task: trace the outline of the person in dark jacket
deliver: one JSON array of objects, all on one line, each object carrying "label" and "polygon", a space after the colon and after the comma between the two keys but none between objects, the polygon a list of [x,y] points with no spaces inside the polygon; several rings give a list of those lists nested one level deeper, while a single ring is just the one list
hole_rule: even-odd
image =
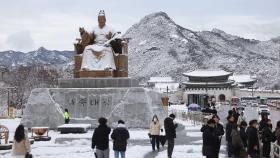
[{"label": "person in dark jacket", "polygon": [[246,121],[242,121],[240,124],[240,133],[239,131],[241,139],[244,147],[246,150],[247,146],[247,138],[246,129],[247,125]]},{"label": "person in dark jacket", "polygon": [[240,134],[237,128],[237,126],[235,126],[232,130],[231,135],[232,139],[232,143],[233,153],[234,158],[247,158],[248,156],[244,146],[242,142],[242,140],[240,136]]},{"label": "person in dark jacket", "polygon": [[234,122],[237,124],[238,119],[240,115],[238,111],[237,112],[236,108],[233,108],[233,114],[232,114],[234,118]]},{"label": "person in dark jacket", "polygon": [[218,158],[219,156],[220,149],[222,137],[223,136],[225,132],[224,133],[224,128],[222,124],[220,123],[220,119],[218,115],[213,115],[212,118],[215,122],[215,132],[219,139],[218,140],[217,146],[215,150],[215,158]]},{"label": "person in dark jacket", "polygon": [[102,117],[98,119],[99,125],[96,129],[95,128],[92,138],[92,149],[95,149],[96,147],[96,154],[98,158],[109,158],[109,135],[111,131],[110,127],[107,126],[107,119]]},{"label": "person in dark jacket", "polygon": [[120,120],[119,119],[117,128],[114,129],[111,135],[111,137],[113,141],[113,148],[115,156],[115,158],[119,158],[119,155],[121,155],[121,158],[125,158],[125,154],[127,145],[127,140],[130,138],[129,133],[125,126],[125,124],[123,120]]},{"label": "person in dark jacket", "polygon": [[259,131],[262,132],[263,128],[267,126],[268,118],[268,114],[266,113],[262,113],[261,116],[261,121],[259,123]]},{"label": "person in dark jacket", "polygon": [[232,136],[231,138],[232,129],[236,128],[237,125],[236,124],[234,120],[234,116],[233,115],[229,115],[227,118],[228,122],[226,125],[226,135],[227,147],[228,157],[232,157],[232,151],[233,153],[232,148],[233,150],[232,145]]},{"label": "person in dark jacket", "polygon": [[[273,141],[271,142],[276,142],[274,141],[280,140],[279,134],[276,133],[280,133],[279,130],[280,132],[280,121],[278,121],[276,125],[276,127],[273,133]],[[279,143],[279,145],[280,145],[280,144]],[[280,142],[280,141],[279,141],[279,142]]]},{"label": "person in dark jacket", "polygon": [[246,131],[246,132],[248,139],[248,147],[247,151],[248,153],[251,157],[252,158],[259,158],[259,145],[258,128],[258,124],[257,120],[252,120],[249,122],[249,126]]},{"label": "person in dark jacket", "polygon": [[203,156],[206,156],[206,158],[215,158],[216,154],[216,152],[218,144],[219,138],[216,133],[215,126],[216,122],[212,119],[211,119],[207,121],[207,125],[204,126],[201,130],[203,133],[203,143],[202,152]]},{"label": "person in dark jacket", "polygon": [[174,142],[175,144],[174,140],[176,137],[176,132],[177,124],[174,123],[175,116],[174,114],[170,114],[169,117],[167,117],[164,121],[164,125],[166,136],[166,137],[168,144],[167,155],[168,153],[168,158],[171,158],[174,147]]},{"label": "person in dark jacket", "polygon": [[270,158],[271,147],[271,143],[273,140],[272,126],[271,121],[269,118],[267,121],[267,124],[263,126],[265,127],[262,128],[262,135],[261,135],[263,146],[263,157],[266,158]]}]

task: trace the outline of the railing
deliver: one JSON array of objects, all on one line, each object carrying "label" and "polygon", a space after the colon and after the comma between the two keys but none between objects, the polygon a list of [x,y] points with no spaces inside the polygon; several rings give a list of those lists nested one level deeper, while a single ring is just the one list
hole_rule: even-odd
[{"label": "railing", "polygon": [[273,144],[273,152],[274,158],[280,158],[280,147],[277,143],[277,142]]},{"label": "railing", "polygon": [[173,108],[169,109],[169,113],[171,113],[175,114],[176,117],[183,120],[187,120],[192,121],[193,124],[196,125],[203,124],[207,122],[208,120],[212,118],[212,114],[210,113],[203,113],[199,111],[191,111],[180,109],[171,109]]}]

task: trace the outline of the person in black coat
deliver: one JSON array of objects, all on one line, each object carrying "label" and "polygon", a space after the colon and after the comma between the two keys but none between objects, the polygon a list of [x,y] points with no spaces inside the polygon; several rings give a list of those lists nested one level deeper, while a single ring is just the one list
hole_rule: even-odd
[{"label": "person in black coat", "polygon": [[259,123],[259,131],[262,132],[263,128],[267,126],[268,118],[268,114],[266,113],[262,113],[261,116],[261,121]]},{"label": "person in black coat", "polygon": [[277,131],[280,131],[280,121],[278,121],[276,125],[276,127],[273,133],[273,138],[272,142],[275,142],[277,139]]},{"label": "person in black coat", "polygon": [[223,126],[220,122],[219,123],[220,119],[218,115],[213,115],[212,118],[215,122],[215,132],[219,139],[218,140],[217,146],[215,150],[215,158],[218,158],[219,156],[220,149],[222,136],[223,136],[225,132],[224,133],[224,128]]},{"label": "person in black coat", "polygon": [[258,124],[257,120],[252,120],[249,122],[249,126],[246,131],[246,132],[248,139],[248,147],[247,151],[248,153],[251,157],[252,158],[259,158],[259,142],[258,131],[258,127],[257,129]]},{"label": "person in black coat", "polygon": [[219,138],[216,133],[215,125],[216,123],[213,119],[209,119],[211,120],[208,120],[207,125],[204,126],[201,130],[203,133],[203,143],[202,152],[203,156],[206,156],[206,158],[215,158],[216,156],[216,152],[218,144]]},{"label": "person in black coat", "polygon": [[247,138],[246,129],[247,125],[246,121],[242,121],[240,125],[240,133],[239,131],[240,135],[244,148],[247,148]]},{"label": "person in black coat", "polygon": [[125,158],[125,153],[127,145],[127,140],[130,138],[129,133],[125,126],[125,124],[123,120],[120,120],[119,119],[117,128],[114,129],[111,135],[111,137],[113,141],[113,149],[115,154],[115,158],[119,158],[119,155],[121,155],[121,158]]},{"label": "person in black coat", "polygon": [[233,114],[232,114],[234,118],[234,122],[237,124],[238,119],[240,115],[238,111],[237,112],[236,108],[233,108]]},{"label": "person in black coat", "polygon": [[270,158],[271,147],[271,143],[273,140],[272,126],[271,121],[272,120],[268,119],[266,125],[264,125],[264,127],[262,129],[262,135],[261,135],[263,146],[263,157],[266,158]]},{"label": "person in black coat", "polygon": [[175,115],[174,114],[170,114],[169,117],[167,117],[164,121],[164,126],[166,135],[166,139],[168,143],[168,148],[167,150],[168,158],[171,158],[174,147],[174,142],[175,144],[174,140],[176,137],[176,132],[177,124],[174,124]]},{"label": "person in black coat", "polygon": [[234,116],[233,115],[229,115],[227,118],[228,122],[226,125],[226,137],[227,145],[228,157],[232,157],[232,152],[233,154],[232,148],[233,150],[232,145],[232,138],[231,134],[233,129],[235,129],[237,125],[236,124],[234,120]]},{"label": "person in black coat", "polygon": [[98,119],[99,125],[96,129],[95,128],[92,138],[92,149],[95,149],[96,147],[96,154],[98,158],[109,158],[109,135],[111,131],[110,127],[108,127],[106,123],[107,123],[107,119],[102,117]]}]

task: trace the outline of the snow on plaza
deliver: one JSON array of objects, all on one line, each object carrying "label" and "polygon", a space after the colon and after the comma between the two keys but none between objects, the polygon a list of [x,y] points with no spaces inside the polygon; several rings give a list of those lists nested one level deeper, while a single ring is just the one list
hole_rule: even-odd
[{"label": "snow on plaza", "polygon": [[[56,131],[50,131],[49,135],[51,136],[52,140],[48,142],[35,142],[32,146],[32,153],[34,157],[47,158],[63,158],[67,157],[76,158],[87,158],[94,157],[93,152],[91,148],[91,139],[93,132],[91,129],[88,133],[82,134],[61,134]],[[201,153],[202,147],[202,136],[200,131],[201,125],[195,125],[190,121],[178,120],[178,123],[182,123],[183,128],[184,128],[182,132],[180,132],[180,137],[177,139],[186,139],[186,144],[175,145],[174,154],[174,158],[186,157],[191,156],[199,157],[203,157]],[[149,131],[146,129],[130,129],[130,138],[128,142],[128,146],[126,154],[127,157],[136,158],[152,157],[159,158],[166,158],[166,146],[157,153],[152,152],[152,150],[148,136]],[[16,127],[19,123],[21,119],[9,119],[5,120],[1,119],[1,124],[6,125],[10,130],[11,141]],[[11,158],[10,151],[0,151],[1,158]],[[110,140],[110,156],[113,157],[112,142]],[[225,155],[221,154],[222,158]],[[180,138],[181,136],[187,138]]]}]

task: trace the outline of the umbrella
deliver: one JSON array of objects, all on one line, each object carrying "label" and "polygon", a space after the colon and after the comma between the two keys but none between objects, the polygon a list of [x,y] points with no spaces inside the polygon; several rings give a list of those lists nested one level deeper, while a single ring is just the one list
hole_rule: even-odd
[{"label": "umbrella", "polygon": [[197,111],[201,110],[201,109],[200,105],[193,103],[188,106],[188,110],[193,111]]}]

